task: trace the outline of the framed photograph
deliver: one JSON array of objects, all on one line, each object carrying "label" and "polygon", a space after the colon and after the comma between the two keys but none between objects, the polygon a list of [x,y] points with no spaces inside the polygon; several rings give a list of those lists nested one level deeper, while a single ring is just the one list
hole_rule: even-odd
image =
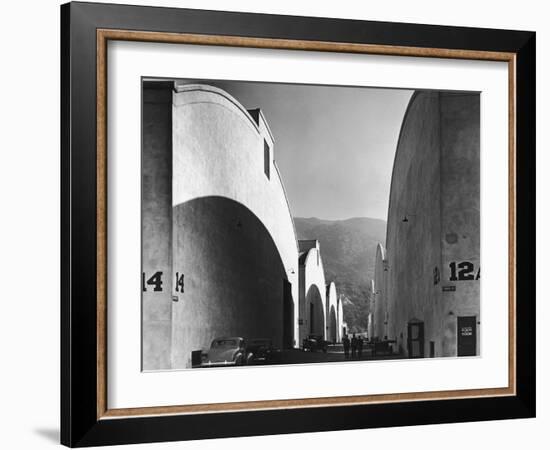
[{"label": "framed photograph", "polygon": [[535,417],[535,32],[84,3],[71,3],[61,6],[61,171],[62,175],[61,442],[71,447]]}]

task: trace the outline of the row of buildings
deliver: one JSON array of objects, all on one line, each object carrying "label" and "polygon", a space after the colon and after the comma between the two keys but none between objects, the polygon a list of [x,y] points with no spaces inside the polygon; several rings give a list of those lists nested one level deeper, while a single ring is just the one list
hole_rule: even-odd
[{"label": "row of buildings", "polygon": [[[248,110],[226,92],[214,86],[163,81],[143,81],[142,140],[142,366],[144,370],[164,370],[191,367],[191,351],[207,348],[212,340],[223,335],[270,339],[280,348],[298,348],[304,338],[313,333],[333,342],[340,341],[345,329],[342,304],[334,284],[326,281],[320,247],[318,240],[298,241],[283,184],[274,156],[274,138],[260,109]],[[370,285],[369,337],[392,342],[407,357],[479,355],[480,301],[480,163],[479,156],[480,96],[476,93],[421,92],[413,94],[402,124],[393,167],[385,244],[377,245],[375,275]]]},{"label": "row of buildings", "polygon": [[385,245],[379,244],[376,251],[375,276],[370,285],[369,335],[374,339],[394,341],[395,346],[404,356],[416,357],[472,356],[480,354],[479,338],[481,321],[480,316],[480,95],[475,93],[417,92],[411,98],[402,125],[393,168]]},{"label": "row of buildings", "polygon": [[308,334],[320,335],[331,341],[340,341],[343,327],[343,309],[334,284],[326,282],[319,242],[315,240],[298,241],[282,180],[274,158],[274,138],[260,109],[248,110],[226,92],[214,86],[163,81],[143,81],[142,142],[142,370],[165,370],[191,367],[191,351],[208,348],[213,339],[223,336],[238,336],[247,338],[270,338],[278,348],[297,348]]}]

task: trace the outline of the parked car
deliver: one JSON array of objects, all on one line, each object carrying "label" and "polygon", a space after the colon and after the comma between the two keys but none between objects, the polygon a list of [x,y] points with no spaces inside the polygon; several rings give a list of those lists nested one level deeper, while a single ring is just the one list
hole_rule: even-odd
[{"label": "parked car", "polygon": [[220,337],[213,340],[207,353],[203,358],[202,366],[205,367],[242,365],[246,363],[246,347],[245,340],[241,337]]},{"label": "parked car", "polygon": [[281,362],[282,356],[281,350],[273,346],[273,343],[271,339],[263,338],[255,338],[247,340],[246,352],[247,356],[246,360],[247,364],[267,364]]},{"label": "parked car", "polygon": [[329,342],[325,340],[322,335],[317,335],[311,334],[303,340],[302,351],[309,351],[314,352],[318,350],[321,350],[326,353],[327,351]]}]

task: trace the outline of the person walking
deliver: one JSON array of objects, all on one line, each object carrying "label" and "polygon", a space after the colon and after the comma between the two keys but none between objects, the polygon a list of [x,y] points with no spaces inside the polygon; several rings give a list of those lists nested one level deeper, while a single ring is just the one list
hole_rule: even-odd
[{"label": "person walking", "polygon": [[352,352],[351,353],[352,359],[356,358],[357,350],[357,339],[355,333],[353,333],[351,341],[351,348]]},{"label": "person walking", "polygon": [[342,340],[342,342],[344,350],[345,359],[349,359],[349,355],[350,343],[349,337],[345,334]]},{"label": "person walking", "polygon": [[357,345],[358,359],[361,359],[362,355],[363,345],[363,340],[360,334],[357,339]]}]

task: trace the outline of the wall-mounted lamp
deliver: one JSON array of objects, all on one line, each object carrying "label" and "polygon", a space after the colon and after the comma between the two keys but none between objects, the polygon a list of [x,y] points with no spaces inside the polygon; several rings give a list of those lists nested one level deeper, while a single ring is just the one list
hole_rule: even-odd
[{"label": "wall-mounted lamp", "polygon": [[408,214],[406,213],[403,218],[402,222],[406,223],[409,222],[409,217],[416,217],[416,215],[414,214]]}]

